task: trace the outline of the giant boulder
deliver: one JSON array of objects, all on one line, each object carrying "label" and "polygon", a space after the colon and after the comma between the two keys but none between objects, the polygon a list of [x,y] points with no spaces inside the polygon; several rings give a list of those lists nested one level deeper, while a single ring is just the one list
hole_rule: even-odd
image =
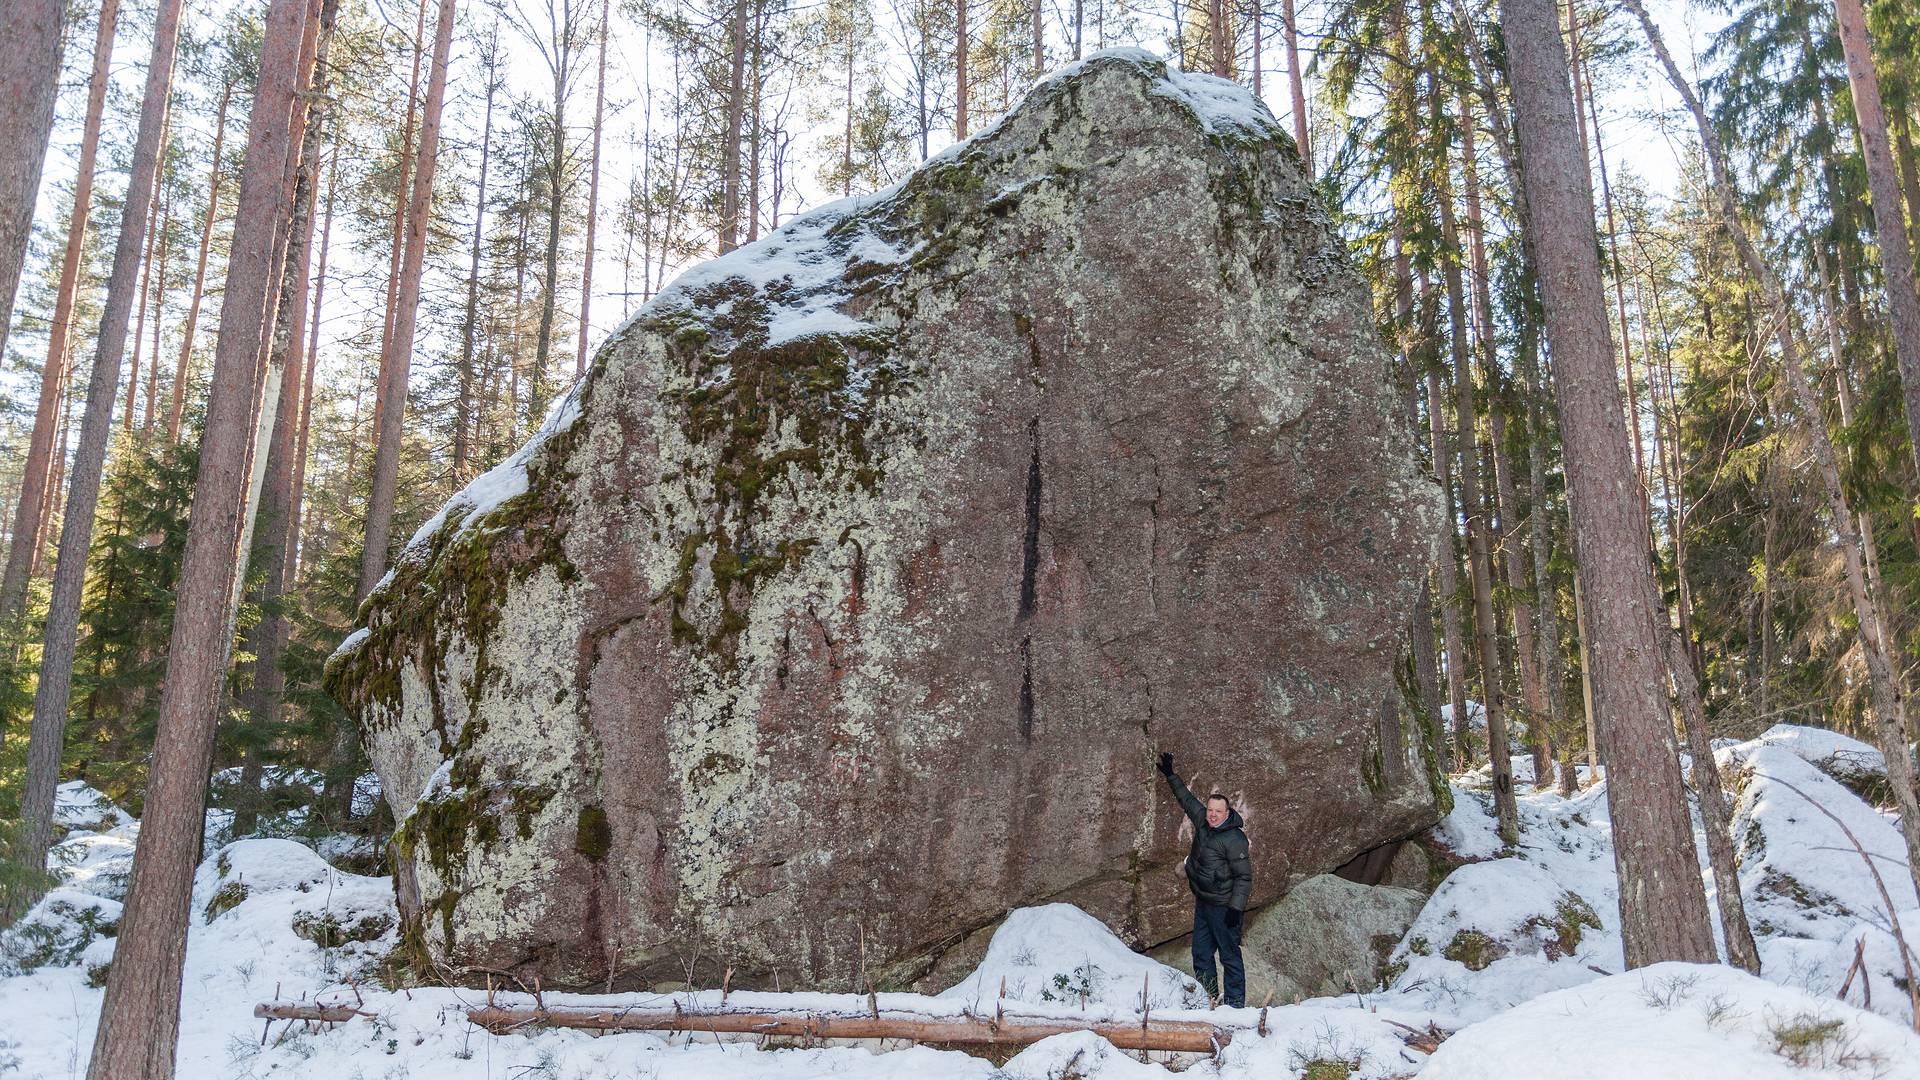
[{"label": "giant boulder", "polygon": [[1231,793],[1254,841],[1256,902],[1434,821],[1444,795],[1405,663],[1405,634],[1439,515],[1436,490],[1416,463],[1405,385],[1392,376],[1362,286],[1279,123],[1235,84],[1174,72],[1143,52],[1100,54],[1042,83],[1005,120],[876,196],[828,205],[687,274],[615,333],[529,445],[457,496],[413,537],[328,668],[328,686],[356,717],[399,823],[392,850],[408,949],[435,970],[478,981],[482,969],[538,972],[547,986],[732,978],[840,987],[917,980],[945,950],[1018,905],[1076,903],[1140,947],[1187,931],[1186,826],[1151,764],[1168,749],[1197,788]]}]

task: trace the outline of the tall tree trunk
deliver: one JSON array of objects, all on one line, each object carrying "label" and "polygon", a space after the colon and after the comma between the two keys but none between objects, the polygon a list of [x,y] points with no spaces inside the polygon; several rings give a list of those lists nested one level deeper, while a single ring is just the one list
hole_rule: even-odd
[{"label": "tall tree trunk", "polygon": [[955,110],[955,139],[963,140],[968,137],[968,104],[969,88],[967,66],[969,43],[967,17],[969,0],[955,0],[955,31],[956,35],[955,56],[956,87]]},{"label": "tall tree trunk", "polygon": [[[1520,675],[1526,732],[1534,749],[1535,787],[1551,784],[1551,749],[1544,722],[1546,717],[1534,644],[1532,605],[1523,598],[1530,589],[1524,562],[1517,487],[1512,472],[1512,455],[1499,402],[1488,403],[1501,531],[1507,583],[1515,597],[1512,607],[1516,659]],[[1479,192],[1474,118],[1465,92],[1459,93],[1457,102],[1461,141],[1463,191],[1471,261],[1477,344],[1482,370],[1488,373],[1490,394],[1497,369],[1489,268],[1486,257],[1483,216]]]},{"label": "tall tree trunk", "polygon": [[[1230,32],[1228,26],[1229,19],[1225,0],[1208,0],[1208,33],[1212,74],[1221,78],[1229,78],[1230,66],[1227,42]],[[1036,0],[1036,26],[1039,1]]]},{"label": "tall tree trunk", "polygon": [[1438,600],[1441,611],[1455,764],[1463,769],[1471,759],[1470,727],[1466,701],[1465,661],[1466,650],[1460,611],[1461,593],[1454,544],[1453,524],[1455,520],[1451,462],[1453,456],[1444,420],[1440,377],[1436,369],[1429,368],[1426,377],[1429,424],[1435,475],[1443,491],[1446,527],[1436,542],[1436,567],[1440,595]]},{"label": "tall tree trunk", "polygon": [[[32,235],[32,222],[45,156],[50,139],[62,59],[63,30],[67,14],[67,0],[9,0],[0,9],[0,97],[0,355],[4,355],[17,288]],[[19,604],[13,600],[4,613],[10,614]],[[24,591],[24,574],[17,588]]]},{"label": "tall tree trunk", "polygon": [[[462,335],[452,447],[452,468],[454,485],[463,486],[472,476],[470,461],[472,457],[476,336],[479,313],[479,280],[484,241],[484,228],[491,143],[491,120],[497,84],[497,27],[488,50],[483,128]],[[604,77],[604,48],[601,71]]]},{"label": "tall tree trunk", "polygon": [[1902,690],[1893,663],[1894,648],[1876,582],[1870,577],[1865,546],[1843,482],[1838,455],[1824,424],[1819,399],[1807,377],[1791,331],[1790,304],[1780,281],[1760,255],[1737,212],[1738,203],[1719,143],[1695,91],[1676,65],[1641,0],[1624,0],[1625,6],[1637,16],[1670,81],[1692,114],[1703,146],[1721,220],[1753,280],[1758,283],[1775,330],[1787,390],[1808,433],[1829,511],[1829,524],[1838,541],[1869,678],[1869,698],[1895,799],[1915,888],[1920,891],[1920,791],[1916,790],[1915,771]]},{"label": "tall tree trunk", "polygon": [[[167,677],[162,694],[142,830],[121,922],[122,936],[108,980],[88,1074],[90,1080],[162,1080],[172,1075],[177,1042],[180,989],[196,855],[200,845],[215,724],[232,643],[236,583],[244,561],[240,546],[250,515],[247,460],[260,425],[249,422],[263,382],[259,359],[273,319],[273,260],[290,214],[287,180],[296,92],[305,83],[302,61],[310,57],[308,29],[318,16],[313,0],[272,0],[265,19],[259,83],[253,107],[193,506],[178,584]],[[268,396],[261,412],[271,413],[275,398]]]},{"label": "tall tree trunk", "polygon": [[742,176],[740,148],[745,118],[745,80],[747,49],[748,0],[735,0],[729,31],[730,71],[727,97],[724,104],[726,133],[722,153],[722,210],[718,243],[718,252],[723,255],[738,246],[740,233]]},{"label": "tall tree trunk", "polygon": [[1032,56],[1032,76],[1036,81],[1045,74],[1046,68],[1044,41],[1044,0],[1032,0],[1031,12]]},{"label": "tall tree trunk", "polygon": [[300,396],[301,406],[288,517],[289,541],[285,553],[285,578],[289,583],[297,581],[303,544],[303,508],[314,393],[319,355],[319,334],[325,287],[335,195],[337,188],[338,148],[330,156],[327,201],[320,233],[320,248],[315,273],[303,388]]},{"label": "tall tree trunk", "polygon": [[[71,471],[72,489],[63,518],[33,716],[22,805],[24,828],[18,859],[27,866],[43,866],[52,836],[52,814],[63,749],[85,572],[124,350],[161,156],[163,135],[183,0],[165,0],[158,9],[132,165],[95,352],[77,452]],[[15,896],[8,914],[17,915],[38,896]]]},{"label": "tall tree trunk", "polygon": [[[565,57],[572,44],[566,40],[567,29],[556,42],[553,69],[553,109],[550,135],[551,173],[546,189],[546,242],[544,258],[544,284],[533,366],[529,374],[529,427],[539,424],[547,405],[553,332],[557,317],[559,259],[564,208],[567,152],[565,115],[570,61]],[[732,165],[728,178],[723,178],[724,202],[728,208],[722,228],[725,239],[721,251],[730,250],[737,242],[740,204],[738,111],[732,111],[732,135],[728,144]],[[738,0],[743,17],[747,0]]]},{"label": "tall tree trunk", "polygon": [[221,155],[233,82],[224,84],[217,115],[206,214],[196,262],[194,281],[183,326],[183,335],[172,387],[166,440],[171,444],[179,442],[184,414],[186,393],[191,371],[191,356],[204,289],[208,258],[218,213],[218,205],[223,176]]},{"label": "tall tree trunk", "polygon": [[[243,702],[249,713],[253,736],[242,746],[241,801],[235,808],[233,835],[244,836],[255,832],[263,767],[261,735],[271,736],[279,724],[286,682],[281,663],[290,640],[291,626],[281,606],[289,587],[288,556],[298,539],[291,514],[296,432],[301,406],[302,379],[282,377],[265,455],[265,477],[255,518],[266,522],[268,533],[262,552],[265,562],[258,598],[263,614],[250,633],[252,682]],[[300,144],[293,196],[292,217],[284,256],[269,361],[270,370],[301,370],[305,340],[309,263],[317,190],[318,168],[328,92],[328,57],[338,0],[323,0],[313,67],[315,73],[300,126]]]},{"label": "tall tree trunk", "polygon": [[[1469,578],[1472,592],[1481,681],[1481,703],[1486,715],[1488,751],[1499,835],[1508,845],[1518,842],[1518,822],[1503,699],[1502,670],[1492,598],[1492,572],[1486,508],[1479,489],[1479,455],[1477,441],[1477,412],[1466,316],[1466,298],[1458,256],[1459,246],[1450,188],[1444,179],[1447,166],[1443,157],[1435,196],[1439,209],[1443,246],[1455,255],[1443,257],[1442,265],[1448,297],[1450,347],[1453,360],[1461,508],[1466,522]],[[1438,127],[1445,91],[1436,77],[1432,88],[1431,109],[1432,120]]]},{"label": "tall tree trunk", "polygon": [[[1884,109],[1860,0],[1833,0],[1839,35],[1846,63],[1867,177],[1886,290],[1895,355],[1901,379],[1904,409],[1915,470],[1920,474],[1920,293],[1916,293],[1914,262],[1901,209],[1901,196],[1890,149]],[[1915,543],[1920,546],[1920,516],[1911,519]]]},{"label": "tall tree trunk", "polygon": [[1708,730],[1697,676],[1683,637],[1669,629],[1668,667],[1692,761],[1692,777],[1701,815],[1729,963],[1758,976],[1762,965],[1742,899],[1737,860],[1732,844],[1729,810]]},{"label": "tall tree trunk", "polygon": [[591,139],[588,205],[582,279],[582,293],[576,353],[576,375],[584,374],[590,322],[590,307],[600,172],[601,142],[604,112],[607,47],[610,30],[610,0],[602,0],[594,117]]},{"label": "tall tree trunk", "polygon": [[[0,619],[19,612],[41,531],[52,447],[58,417],[58,405],[70,349],[69,338],[88,221],[102,118],[110,76],[111,53],[117,22],[118,0],[104,0],[99,16],[86,111],[78,157],[72,205],[37,409],[24,464],[8,557],[0,587]],[[0,353],[4,352],[12,293],[0,293]],[[6,166],[0,164],[0,206],[6,205]],[[16,118],[0,118],[0,134],[11,130]],[[0,263],[4,262],[4,224],[0,222]],[[0,94],[8,84],[4,68],[0,68]],[[0,15],[0,31],[7,28],[11,15]],[[28,15],[32,4],[21,3],[18,15]],[[26,193],[28,215],[32,210],[33,192]]]},{"label": "tall tree trunk", "polygon": [[1631,453],[1609,337],[1591,189],[1575,137],[1574,102],[1552,0],[1502,0],[1501,9],[1529,211],[1554,365],[1579,575],[1590,619],[1593,694],[1598,727],[1608,746],[1609,789],[1626,961],[1636,967],[1667,960],[1712,963],[1717,957],[1698,869],[1673,732],[1665,718],[1664,655],[1655,625],[1657,610],[1643,506],[1629,484]]},{"label": "tall tree trunk", "polygon": [[[143,434],[151,431],[154,423],[161,350],[161,335],[167,288],[167,273],[171,252],[171,216],[174,198],[170,193],[162,204],[162,216],[158,231],[160,235],[156,272],[157,276],[153,315],[152,344],[148,369],[144,410],[141,415],[141,430]],[[130,378],[127,412],[127,430],[132,431],[132,417],[134,413],[134,387]]]},{"label": "tall tree trunk", "polygon": [[[437,145],[451,46],[456,0],[439,0],[433,60],[420,124],[417,161],[413,170],[404,257],[391,338],[380,365],[387,377],[384,392],[391,397],[376,411],[379,417],[360,586],[360,599],[370,593],[384,570],[396,496],[399,461],[404,438],[403,423],[432,205],[432,188],[436,167]],[[554,279],[548,278],[548,299],[552,299]]]},{"label": "tall tree trunk", "polygon": [[[375,437],[386,428],[385,412],[394,405],[395,396],[392,346],[407,243],[406,213],[411,195],[411,171],[414,165],[420,67],[424,52],[425,19],[428,0],[421,0],[418,4],[407,112],[400,148],[400,159],[389,255],[389,262],[374,410]],[[356,604],[371,592],[385,570],[390,530],[391,501],[384,515],[379,512],[379,482],[376,474],[373,479],[355,598]],[[403,409],[406,391],[403,379],[397,392]]]},{"label": "tall tree trunk", "polygon": [[1295,142],[1308,179],[1313,177],[1313,159],[1308,134],[1307,113],[1303,79],[1300,69],[1297,29],[1295,15],[1295,0],[1282,0],[1283,39],[1289,79]]},{"label": "tall tree trunk", "polygon": [[[128,431],[132,430],[133,410],[141,367],[141,360],[154,272],[154,254],[157,236],[166,226],[166,215],[161,214],[158,227],[147,229],[146,244],[142,259],[141,278],[133,331],[133,347],[129,362],[129,369],[127,407],[122,416],[123,424]],[[148,207],[147,221],[152,222],[160,205],[161,193],[157,184],[153,201]],[[164,163],[166,132],[163,124],[160,153]],[[154,315],[157,335],[158,312]]]}]

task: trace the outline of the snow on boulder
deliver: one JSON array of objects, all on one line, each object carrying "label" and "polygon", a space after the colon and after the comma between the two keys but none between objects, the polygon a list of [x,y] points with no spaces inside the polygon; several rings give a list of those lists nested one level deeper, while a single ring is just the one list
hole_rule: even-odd
[{"label": "snow on boulder", "polygon": [[79,962],[87,949],[97,938],[112,937],[117,931],[122,905],[114,900],[71,889],[56,889],[47,893],[20,920],[0,934],[0,976],[24,974],[45,966],[68,966]]},{"label": "snow on boulder", "polygon": [[1920,1080],[1920,1038],[1886,1019],[1835,1001],[1759,979],[1728,967],[1663,963],[1536,997],[1492,1018],[1460,1030],[1442,1044],[1419,1074],[1422,1080],[1483,1080],[1488,1077],[1551,1076],[1558,1080],[1618,1080],[1623,1077],[1701,1080],[1802,1080],[1810,1076],[1883,1080]]},{"label": "snow on boulder", "polygon": [[1787,750],[1862,797],[1877,802],[1887,800],[1885,755],[1875,746],[1832,730],[1793,724],[1777,724],[1755,739],[1719,751],[1718,757],[1724,762],[1737,760],[1762,747],[1775,747]]},{"label": "snow on boulder", "polygon": [[1034,1043],[1011,1059],[992,1076],[1006,1080],[1062,1080],[1070,1077],[1076,1080],[1163,1080],[1169,1073],[1159,1065],[1143,1063],[1136,1056],[1119,1050],[1106,1040],[1090,1032],[1071,1032],[1052,1036]]},{"label": "snow on boulder", "polygon": [[356,719],[396,820],[396,886],[415,962],[539,975],[548,987],[707,981],[852,989],[881,972],[908,986],[964,936],[1015,907],[1070,902],[1146,945],[1189,929],[1185,821],[1152,771],[1155,750],[1173,751],[1192,782],[1232,794],[1253,839],[1254,903],[1433,823],[1446,797],[1422,708],[1396,678],[1427,551],[1443,516],[1360,277],[1284,126],[1247,89],[1126,49],[1098,54],[1040,83],[998,123],[884,191],[819,207],[682,276],[611,335],[537,437],[422,526],[364,608],[367,624],[328,660],[326,686]]},{"label": "snow on boulder", "polygon": [[1789,748],[1763,744],[1732,753],[1729,785],[1738,792],[1732,829],[1749,918],[1763,945],[1763,967],[1768,966],[1764,947],[1766,938],[1798,938],[1833,942],[1850,933],[1856,923],[1873,915],[1884,926],[1888,913],[1867,863],[1847,835],[1849,831],[1871,857],[1897,909],[1920,907],[1906,864],[1904,841],[1895,826],[1846,787]]},{"label": "snow on boulder", "polygon": [[134,823],[133,817],[117,806],[104,794],[79,779],[62,783],[56,789],[53,819],[56,826],[70,830],[101,831]]},{"label": "snow on boulder", "polygon": [[48,868],[60,881],[63,887],[117,901],[123,899],[130,881],[134,848],[139,830],[138,822],[116,826],[104,832],[74,831],[64,840],[52,846],[48,854]]},{"label": "snow on boulder", "polygon": [[1438,957],[1478,972],[1507,957],[1539,957],[1549,961],[1579,956],[1588,931],[1603,928],[1598,914],[1587,900],[1570,891],[1539,866],[1512,857],[1464,865],[1443,881],[1414,922],[1392,957],[1395,963]]},{"label": "snow on boulder", "polygon": [[310,848],[286,839],[246,839],[228,845],[200,866],[195,877],[193,907],[198,922],[242,934],[258,934],[265,926],[272,936],[303,939],[321,950],[344,949],[360,960],[371,960],[390,946],[397,921],[388,880],[340,873]]},{"label": "snow on boulder", "polygon": [[1070,904],[1050,904],[1011,912],[992,937],[985,958],[972,974],[937,996],[943,999],[985,1003],[999,999],[1003,984],[1007,1000],[1139,1012],[1143,987],[1154,1010],[1207,1007],[1208,997],[1191,976],[1132,951],[1101,922]]}]

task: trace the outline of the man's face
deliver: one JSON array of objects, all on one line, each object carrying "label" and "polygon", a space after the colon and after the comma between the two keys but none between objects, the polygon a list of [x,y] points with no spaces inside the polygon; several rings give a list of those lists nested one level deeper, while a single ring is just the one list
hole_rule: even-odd
[{"label": "man's face", "polygon": [[1215,797],[1210,799],[1207,805],[1207,820],[1210,827],[1216,829],[1221,827],[1229,816],[1229,808],[1226,800]]}]

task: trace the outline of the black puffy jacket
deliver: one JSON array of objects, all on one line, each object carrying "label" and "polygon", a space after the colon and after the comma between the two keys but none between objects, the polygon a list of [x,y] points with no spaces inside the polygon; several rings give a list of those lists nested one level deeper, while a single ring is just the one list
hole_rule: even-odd
[{"label": "black puffy jacket", "polygon": [[1220,828],[1212,828],[1207,822],[1206,807],[1175,774],[1167,778],[1178,801],[1194,826],[1194,838],[1184,867],[1193,894],[1201,902],[1226,906],[1244,912],[1248,903],[1252,880],[1249,843],[1238,812],[1233,810]]}]

